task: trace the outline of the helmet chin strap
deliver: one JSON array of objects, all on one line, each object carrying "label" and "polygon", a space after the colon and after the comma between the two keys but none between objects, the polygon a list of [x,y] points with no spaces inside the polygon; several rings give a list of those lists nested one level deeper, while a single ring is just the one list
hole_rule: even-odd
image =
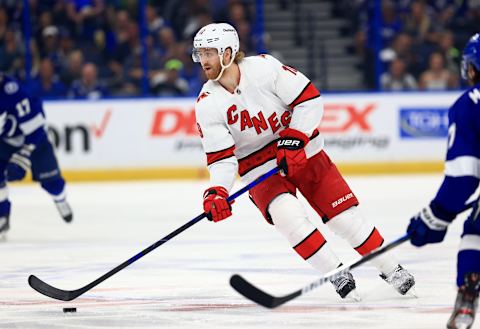
[{"label": "helmet chin strap", "polygon": [[221,55],[219,54],[220,59],[220,63],[222,68],[219,74],[213,81],[217,81],[222,77],[224,70],[231,66],[235,58],[233,55],[232,57],[229,64],[225,66],[224,64],[223,66],[223,54]]}]

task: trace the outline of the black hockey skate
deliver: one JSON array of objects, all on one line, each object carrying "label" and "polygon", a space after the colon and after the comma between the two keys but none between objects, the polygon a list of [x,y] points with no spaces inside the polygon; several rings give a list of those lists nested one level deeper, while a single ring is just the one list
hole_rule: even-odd
[{"label": "black hockey skate", "polygon": [[9,227],[9,217],[8,215],[6,216],[0,217],[0,240],[5,240],[6,236],[7,231],[8,233]]},{"label": "black hockey skate", "polygon": [[69,204],[66,200],[67,199],[62,199],[64,200],[55,201],[55,204],[58,211],[61,216],[64,220],[64,221],[68,223],[72,221],[73,217],[73,213],[71,208]]},{"label": "black hockey skate", "polygon": [[344,274],[343,274],[336,278],[332,280],[331,281],[336,291],[340,296],[343,300],[348,294],[355,290],[356,286],[355,281],[351,273],[349,272]]},{"label": "black hockey skate", "polygon": [[447,324],[447,329],[468,329],[472,327],[478,305],[480,286],[480,273],[469,273],[465,275],[465,283],[458,290],[458,291],[453,312]]},{"label": "black hockey skate", "polygon": [[415,280],[413,276],[406,270],[400,265],[396,265],[398,266],[391,272],[387,274],[380,274],[380,277],[395,288],[401,295],[405,295],[415,284]]}]

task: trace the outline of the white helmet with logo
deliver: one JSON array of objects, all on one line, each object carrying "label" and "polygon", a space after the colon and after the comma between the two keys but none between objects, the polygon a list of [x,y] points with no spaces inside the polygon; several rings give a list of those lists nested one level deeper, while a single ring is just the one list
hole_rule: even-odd
[{"label": "white helmet with logo", "polygon": [[[230,66],[233,62],[235,57],[239,50],[239,40],[237,32],[234,27],[226,23],[213,23],[205,26],[198,31],[194,38],[193,45],[192,56],[193,62],[201,62],[197,52],[201,48],[213,48],[217,49],[220,59],[220,63],[222,67],[222,70],[219,75],[215,80],[216,81],[220,78],[224,70]],[[227,48],[231,48],[232,52],[231,62],[226,65],[223,64],[223,54]]]}]

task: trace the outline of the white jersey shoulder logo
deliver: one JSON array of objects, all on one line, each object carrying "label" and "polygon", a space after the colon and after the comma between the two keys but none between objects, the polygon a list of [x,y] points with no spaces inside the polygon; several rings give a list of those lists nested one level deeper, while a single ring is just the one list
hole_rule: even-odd
[{"label": "white jersey shoulder logo", "polygon": [[11,95],[9,94],[13,94],[18,91],[19,87],[17,83],[13,81],[12,81],[5,84],[4,89],[5,93]]}]

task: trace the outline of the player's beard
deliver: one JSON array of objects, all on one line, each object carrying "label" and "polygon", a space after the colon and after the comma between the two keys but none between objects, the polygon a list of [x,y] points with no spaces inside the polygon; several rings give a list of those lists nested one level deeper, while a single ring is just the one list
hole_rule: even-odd
[{"label": "player's beard", "polygon": [[206,76],[209,80],[213,80],[217,78],[220,73],[221,69],[220,63],[215,65],[209,66],[210,69],[208,70],[204,70]]}]

